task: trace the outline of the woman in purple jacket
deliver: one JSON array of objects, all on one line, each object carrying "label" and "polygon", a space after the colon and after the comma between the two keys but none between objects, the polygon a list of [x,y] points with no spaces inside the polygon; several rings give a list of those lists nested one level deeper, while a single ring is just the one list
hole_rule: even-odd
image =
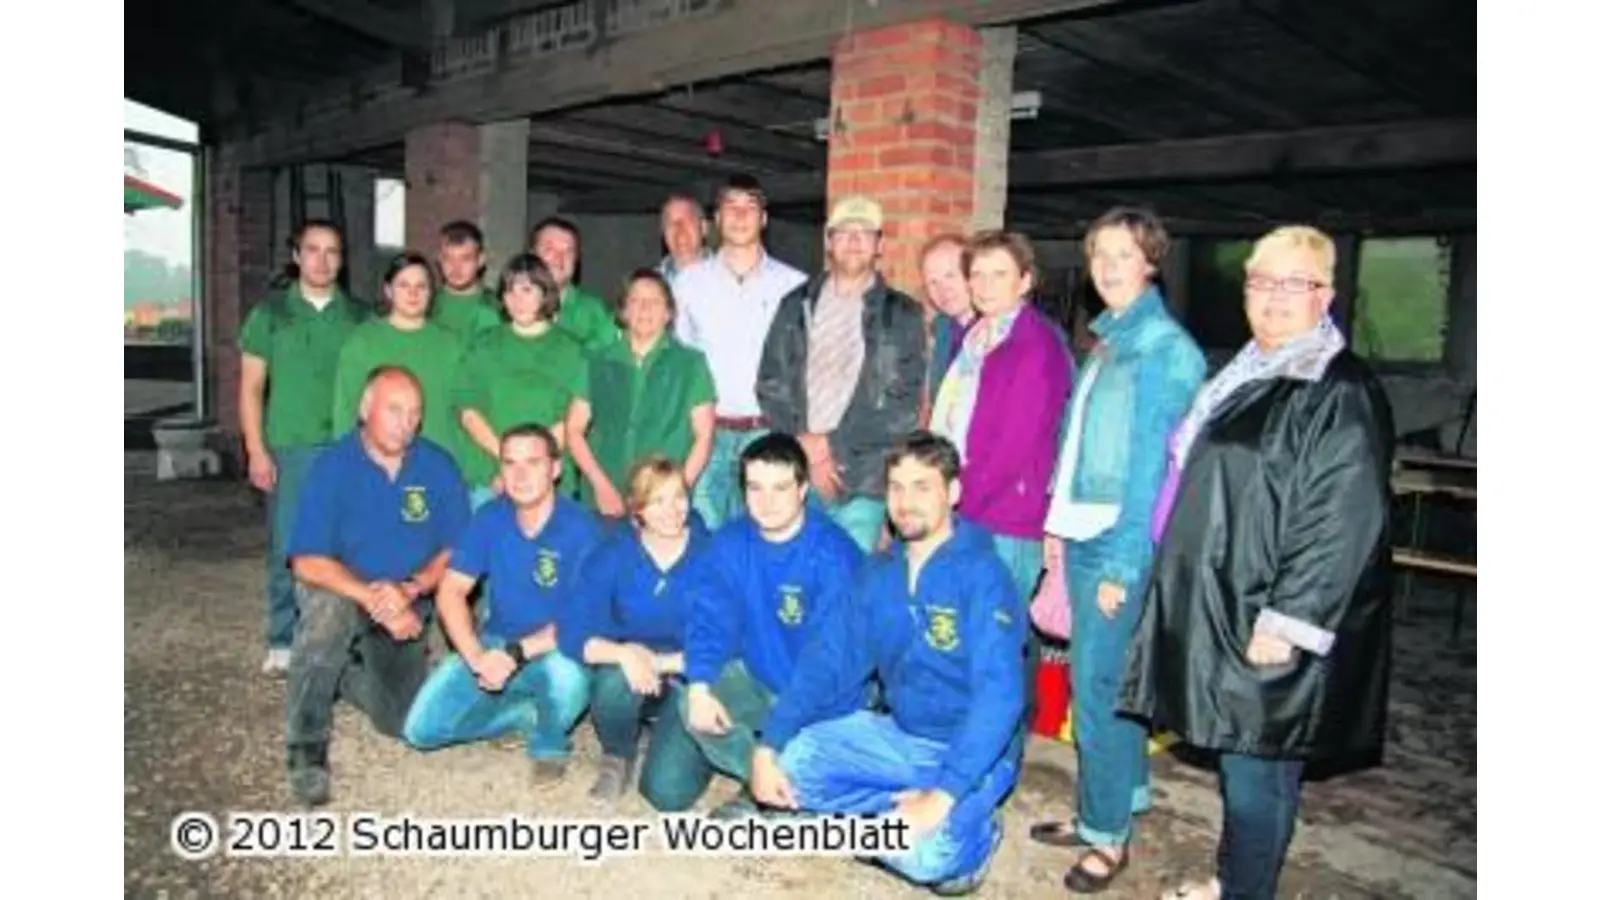
[{"label": "woman in purple jacket", "polygon": [[[978,318],[970,326],[935,398],[930,428],[953,442],[962,453],[960,515],[993,533],[995,546],[1025,602],[1031,596],[1043,567],[1042,539],[1063,414],[1072,383],[1073,365],[1061,332],[1028,301],[1038,277],[1032,245],[1020,233],[995,231],[977,235],[968,245],[962,260]],[[1037,640],[1029,640],[1028,665],[1030,677],[1037,660]]]}]

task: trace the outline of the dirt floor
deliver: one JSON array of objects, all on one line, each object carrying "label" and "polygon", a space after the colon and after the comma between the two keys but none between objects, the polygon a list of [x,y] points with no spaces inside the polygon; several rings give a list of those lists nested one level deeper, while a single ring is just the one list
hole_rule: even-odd
[{"label": "dirt floor", "polygon": [[[264,513],[246,487],[233,483],[155,483],[153,455],[128,453],[125,462],[125,892],[128,896],[593,897],[926,897],[885,872],[843,859],[722,859],[652,854],[584,866],[565,859],[498,857],[472,858],[182,859],[171,850],[169,830],[177,813],[292,810],[283,772],[282,684],[257,673],[261,657]],[[1464,897],[1476,895],[1475,639],[1470,622],[1458,647],[1448,644],[1450,593],[1422,590],[1399,628],[1387,765],[1383,768],[1309,784],[1282,891],[1285,898]],[[566,784],[546,795],[532,792],[523,754],[512,745],[484,744],[420,755],[379,736],[356,713],[340,708],[332,751],[335,812],[412,813],[431,817],[648,815],[636,794],[608,812],[586,798],[598,749],[587,721],[577,729],[578,758]],[[1132,866],[1107,897],[1152,898],[1165,886],[1208,870],[1217,837],[1219,807],[1213,774],[1167,755],[1155,761],[1156,808],[1139,825]],[[1006,807],[1007,837],[980,897],[1059,896],[1069,852],[1031,844],[1026,828],[1042,818],[1069,816],[1075,765],[1069,746],[1035,738],[1021,786]],[[729,796],[729,784],[718,782],[704,807]]]}]

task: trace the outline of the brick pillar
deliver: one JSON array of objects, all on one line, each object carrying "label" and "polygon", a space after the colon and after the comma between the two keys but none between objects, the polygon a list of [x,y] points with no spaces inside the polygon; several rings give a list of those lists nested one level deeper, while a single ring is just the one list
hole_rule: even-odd
[{"label": "brick pillar", "polygon": [[977,30],[939,18],[848,35],[833,48],[827,195],[829,206],[845,195],[861,193],[883,204],[886,245],[881,267],[890,283],[911,294],[921,294],[917,255],[925,239],[943,230],[971,231],[974,212],[982,43]]},{"label": "brick pillar", "polygon": [[439,229],[450,220],[463,219],[476,223],[485,235],[486,262],[491,280],[508,258],[526,249],[528,120],[518,119],[475,126],[457,122],[437,123],[408,132],[405,144],[406,182],[406,246],[431,257],[435,251]]},{"label": "brick pillar", "polygon": [[454,219],[477,220],[479,209],[479,131],[474,125],[457,122],[443,122],[416,128],[406,135],[404,148],[406,181],[405,210],[406,247],[432,257],[440,227]]},{"label": "brick pillar", "polygon": [[227,448],[238,454],[238,436],[239,328],[247,311],[266,294],[272,277],[273,243],[288,236],[272,234],[272,174],[264,169],[244,169],[235,162],[231,148],[224,145],[209,151],[205,171],[204,214],[203,345],[207,378],[207,412],[230,439]]}]

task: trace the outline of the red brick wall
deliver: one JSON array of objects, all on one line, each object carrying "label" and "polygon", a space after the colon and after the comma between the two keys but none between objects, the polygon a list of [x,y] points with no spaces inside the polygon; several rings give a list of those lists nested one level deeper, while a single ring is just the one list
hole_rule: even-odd
[{"label": "red brick wall", "polygon": [[921,293],[918,259],[923,241],[944,230],[967,231],[973,214],[974,172],[981,40],[976,29],[937,19],[852,34],[835,45],[832,61],[832,132],[829,139],[827,194],[829,206],[847,194],[860,193],[878,201],[885,210],[885,239],[882,268],[891,284],[918,297]]},{"label": "red brick wall", "polygon": [[418,128],[408,133],[405,142],[406,198],[405,229],[408,248],[433,257],[440,228],[450,220],[461,219],[477,222],[479,217],[479,132],[475,126],[457,122],[445,122]]},{"label": "red brick wall", "polygon": [[210,407],[218,427],[232,439],[229,446],[236,446],[238,435],[239,328],[248,309],[265,295],[272,278],[272,246],[289,236],[271,234],[272,174],[268,170],[240,168],[233,160],[232,148],[224,144],[211,152],[206,169],[203,298],[205,320],[203,324]]}]

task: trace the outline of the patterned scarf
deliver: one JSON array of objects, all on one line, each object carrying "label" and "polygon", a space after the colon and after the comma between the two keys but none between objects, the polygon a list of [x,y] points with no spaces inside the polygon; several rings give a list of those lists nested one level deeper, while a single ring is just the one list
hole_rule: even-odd
[{"label": "patterned scarf", "polygon": [[1313,330],[1272,351],[1264,351],[1253,339],[1214,377],[1202,387],[1189,411],[1173,435],[1171,447],[1174,461],[1181,468],[1200,430],[1214,413],[1241,388],[1257,382],[1282,377],[1311,381],[1319,379],[1332,359],[1346,347],[1344,338],[1329,316],[1324,316]]},{"label": "patterned scarf", "polygon": [[1170,438],[1167,473],[1156,500],[1151,523],[1151,537],[1156,543],[1160,542],[1175,504],[1184,464],[1199,432],[1213,414],[1237,391],[1249,384],[1278,377],[1286,377],[1310,381],[1319,379],[1329,363],[1345,346],[1344,338],[1330,318],[1325,315],[1314,330],[1273,351],[1264,351],[1252,340],[1223,369],[1202,387],[1189,411]]}]

